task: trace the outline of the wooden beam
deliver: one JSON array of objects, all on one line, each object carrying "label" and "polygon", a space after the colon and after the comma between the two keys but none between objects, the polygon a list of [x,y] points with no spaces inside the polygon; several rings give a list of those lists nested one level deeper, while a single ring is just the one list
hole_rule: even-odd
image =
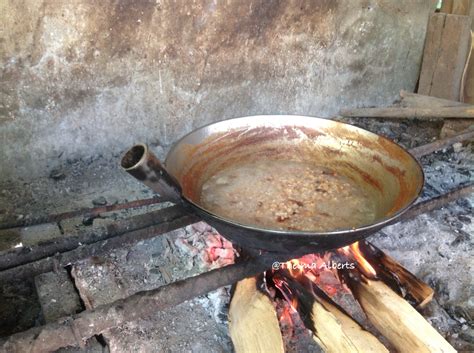
[{"label": "wooden beam", "polygon": [[236,286],[231,302],[229,312],[229,331],[236,353],[265,353],[269,352],[284,353],[284,346],[276,311],[272,303],[268,297],[257,289],[257,279],[254,277],[239,281]]},{"label": "wooden beam", "polygon": [[376,108],[365,108],[345,109],[340,112],[340,115],[347,117],[362,117],[385,118],[422,118],[426,119],[435,118],[467,118],[471,119],[474,118],[474,106],[468,105],[470,106],[461,106],[441,108],[408,108],[398,107]]},{"label": "wooden beam", "polygon": [[346,280],[354,295],[359,302],[371,323],[377,328],[397,350],[400,353],[410,353],[414,352],[421,353],[455,353],[456,351],[412,306],[381,281],[367,279],[363,276],[359,278],[349,275]]}]

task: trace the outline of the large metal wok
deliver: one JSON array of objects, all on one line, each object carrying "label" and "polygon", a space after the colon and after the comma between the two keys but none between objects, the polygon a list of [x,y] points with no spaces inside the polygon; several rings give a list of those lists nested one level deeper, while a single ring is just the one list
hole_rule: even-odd
[{"label": "large metal wok", "polygon": [[[223,236],[242,247],[277,252],[307,253],[339,248],[366,237],[394,221],[414,203],[423,188],[423,171],[416,159],[400,146],[385,138],[351,125],[329,120],[302,116],[273,115],[269,116],[253,116],[222,121],[199,128],[180,139],[169,152],[163,167],[144,144],[134,145],[122,158],[122,168],[162,195],[176,203],[182,203],[189,210],[217,229]],[[203,183],[220,170],[243,161],[273,159],[305,161],[319,164],[348,176],[362,187],[371,190],[377,210],[377,218],[369,224],[354,228],[323,232],[301,231],[287,231],[263,228],[237,222],[215,214],[204,208],[199,200]]]}]

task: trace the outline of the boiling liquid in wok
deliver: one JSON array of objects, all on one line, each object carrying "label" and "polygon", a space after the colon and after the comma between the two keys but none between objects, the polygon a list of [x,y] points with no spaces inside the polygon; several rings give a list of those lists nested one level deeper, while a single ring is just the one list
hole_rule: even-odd
[{"label": "boiling liquid in wok", "polygon": [[374,203],[364,190],[348,177],[333,172],[325,168],[301,162],[269,160],[244,163],[227,168],[214,175],[203,184],[200,201],[205,208],[218,215],[244,224],[273,229],[283,230],[326,231],[356,227],[371,223],[375,218],[375,207]]}]

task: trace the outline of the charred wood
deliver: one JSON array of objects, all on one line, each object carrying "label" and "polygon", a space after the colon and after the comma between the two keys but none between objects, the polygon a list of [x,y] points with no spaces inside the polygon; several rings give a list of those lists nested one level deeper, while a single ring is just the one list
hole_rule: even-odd
[{"label": "charred wood", "polygon": [[434,293],[433,289],[410,272],[394,259],[372,244],[362,240],[359,244],[359,248],[364,257],[372,266],[376,271],[378,277],[411,304],[416,307],[422,308],[432,300]]},{"label": "charred wood", "polygon": [[389,352],[387,348],[373,335],[360,326],[352,317],[334,302],[322,291],[318,287],[311,285],[310,291],[306,288],[285,271],[281,271],[285,280],[293,292],[293,297],[297,299],[298,303],[297,309],[307,328],[313,332],[313,338],[316,342],[325,352],[332,353],[379,352]]},{"label": "charred wood", "polygon": [[470,141],[474,140],[474,129],[468,129],[453,136],[446,138],[437,140],[433,142],[410,149],[410,151],[415,157],[419,158],[423,156],[427,155],[433,152],[447,148],[454,144],[459,142]]}]

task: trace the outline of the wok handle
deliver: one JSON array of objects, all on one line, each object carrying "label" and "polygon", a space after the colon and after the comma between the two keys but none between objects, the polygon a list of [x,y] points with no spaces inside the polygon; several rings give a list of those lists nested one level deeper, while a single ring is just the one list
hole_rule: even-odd
[{"label": "wok handle", "polygon": [[168,201],[176,203],[183,201],[181,187],[176,179],[171,175],[167,171],[156,156],[151,152],[146,144],[137,144],[130,148],[124,155],[121,161],[121,165],[124,170],[159,194]]}]

